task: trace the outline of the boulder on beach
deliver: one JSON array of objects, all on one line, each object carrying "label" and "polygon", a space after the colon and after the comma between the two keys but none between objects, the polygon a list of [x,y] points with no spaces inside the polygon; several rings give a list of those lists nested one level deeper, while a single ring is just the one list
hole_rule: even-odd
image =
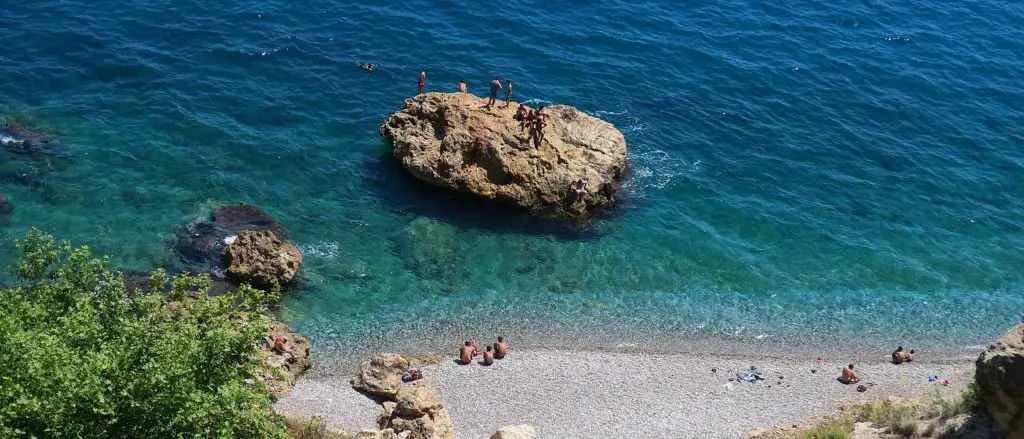
[{"label": "boulder on beach", "polygon": [[527,425],[521,425],[517,426],[507,426],[502,428],[493,434],[490,439],[534,439],[537,437],[535,429],[531,426]]},{"label": "boulder on beach", "polygon": [[1024,323],[1020,323],[992,343],[979,357],[976,363],[976,373],[975,378],[984,395],[987,408],[997,423],[1004,431],[1017,435],[1010,437],[1024,438]]},{"label": "boulder on beach", "polygon": [[[528,129],[522,129],[515,117],[519,103],[485,108],[481,98],[465,93],[425,93],[406,100],[403,108],[386,119],[380,127],[380,133],[392,146],[394,155],[414,177],[437,186],[523,207],[538,215],[574,218],[583,218],[614,203],[626,168],[626,145],[623,135],[612,125],[567,105],[555,105],[545,108],[548,119],[539,147],[535,144]],[[578,179],[586,183],[583,192],[579,194],[572,187]]]},{"label": "boulder on beach", "polygon": [[404,356],[392,353],[384,353],[375,355],[360,364],[358,375],[352,379],[351,384],[354,389],[370,394],[387,397],[393,399],[402,387],[402,375],[410,368],[410,360]]},{"label": "boulder on beach", "polygon": [[225,273],[228,279],[241,283],[247,283],[258,288],[271,290],[278,289],[292,283],[298,270],[302,263],[302,257],[297,248],[290,243],[281,240],[270,230],[251,231],[243,230],[233,239],[224,251]]}]

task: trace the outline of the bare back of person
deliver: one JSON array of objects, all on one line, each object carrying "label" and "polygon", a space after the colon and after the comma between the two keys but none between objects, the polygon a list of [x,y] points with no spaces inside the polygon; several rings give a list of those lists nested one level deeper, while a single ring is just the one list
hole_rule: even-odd
[{"label": "bare back of person", "polygon": [[507,343],[503,342],[496,342],[495,345],[495,353],[494,357],[497,359],[503,359],[508,353],[508,348]]},{"label": "bare back of person", "polygon": [[483,352],[483,358],[481,362],[481,364],[486,365],[488,366],[493,364],[494,362],[495,357],[494,353],[488,350],[489,351]]}]

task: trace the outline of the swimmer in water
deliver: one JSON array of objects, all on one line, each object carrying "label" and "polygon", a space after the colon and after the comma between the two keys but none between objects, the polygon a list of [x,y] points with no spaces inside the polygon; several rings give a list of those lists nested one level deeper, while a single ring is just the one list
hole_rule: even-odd
[{"label": "swimmer in water", "polygon": [[369,73],[374,71],[376,67],[376,65],[372,63],[367,63],[359,65],[361,66],[359,67],[364,71]]}]

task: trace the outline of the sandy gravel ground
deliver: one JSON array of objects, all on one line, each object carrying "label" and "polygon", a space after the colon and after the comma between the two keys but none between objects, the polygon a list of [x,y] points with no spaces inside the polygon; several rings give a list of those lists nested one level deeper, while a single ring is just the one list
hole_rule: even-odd
[{"label": "sandy gravel ground", "polygon": [[[513,351],[510,356],[490,367],[476,365],[458,366],[448,357],[440,364],[424,368],[428,381],[450,413],[458,439],[485,439],[502,426],[524,424],[536,426],[540,439],[605,438],[738,438],[753,428],[805,423],[850,402],[888,396],[906,397],[959,391],[966,385],[974,368],[972,356],[965,354],[930,360],[925,354],[912,364],[894,365],[884,361],[884,353],[871,353],[868,360],[860,358],[855,367],[870,387],[864,393],[835,381],[843,364],[852,361],[845,358],[802,358],[798,356],[750,355],[665,354],[595,351],[563,351],[534,349]],[[332,428],[349,432],[372,427],[380,409],[375,402],[351,389],[346,374],[319,373],[299,381],[293,392],[276,404],[277,411],[299,416],[323,414]],[[728,380],[755,364],[767,379],[757,384]],[[941,387],[927,381],[932,374],[952,381],[951,387]]]}]

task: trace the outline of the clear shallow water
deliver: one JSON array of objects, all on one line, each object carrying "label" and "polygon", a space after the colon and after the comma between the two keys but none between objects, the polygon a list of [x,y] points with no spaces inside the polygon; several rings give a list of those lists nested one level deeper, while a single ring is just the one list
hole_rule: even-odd
[{"label": "clear shallow water", "polygon": [[[973,3],[858,1],[785,5],[737,0],[682,7],[670,2],[514,2],[494,8],[429,1],[377,2],[372,6],[332,0],[314,3],[263,1],[214,5],[207,2],[146,0],[125,4],[102,1],[36,1],[3,5],[0,22],[0,117],[18,119],[55,134],[74,159],[34,189],[5,180],[0,189],[16,206],[4,237],[18,237],[33,225],[113,256],[112,263],[129,271],[169,263],[163,240],[172,228],[188,222],[217,201],[248,201],[263,207],[291,229],[305,256],[309,288],[287,300],[282,315],[321,346],[373,350],[397,337],[423,331],[477,332],[496,327],[524,340],[544,340],[562,328],[582,328],[617,342],[648,333],[702,333],[885,345],[896,339],[934,345],[982,344],[1016,321],[1024,307],[1024,110],[1020,73],[1024,65],[1024,6],[997,0]],[[420,67],[428,68],[428,90],[452,90],[461,77],[479,94],[495,72],[514,80],[520,99],[571,104],[617,124],[629,142],[632,173],[622,208],[586,233],[575,233],[510,211],[425,189],[402,174],[376,133],[377,125],[411,94]],[[380,67],[370,76],[355,66],[369,59]]]}]

